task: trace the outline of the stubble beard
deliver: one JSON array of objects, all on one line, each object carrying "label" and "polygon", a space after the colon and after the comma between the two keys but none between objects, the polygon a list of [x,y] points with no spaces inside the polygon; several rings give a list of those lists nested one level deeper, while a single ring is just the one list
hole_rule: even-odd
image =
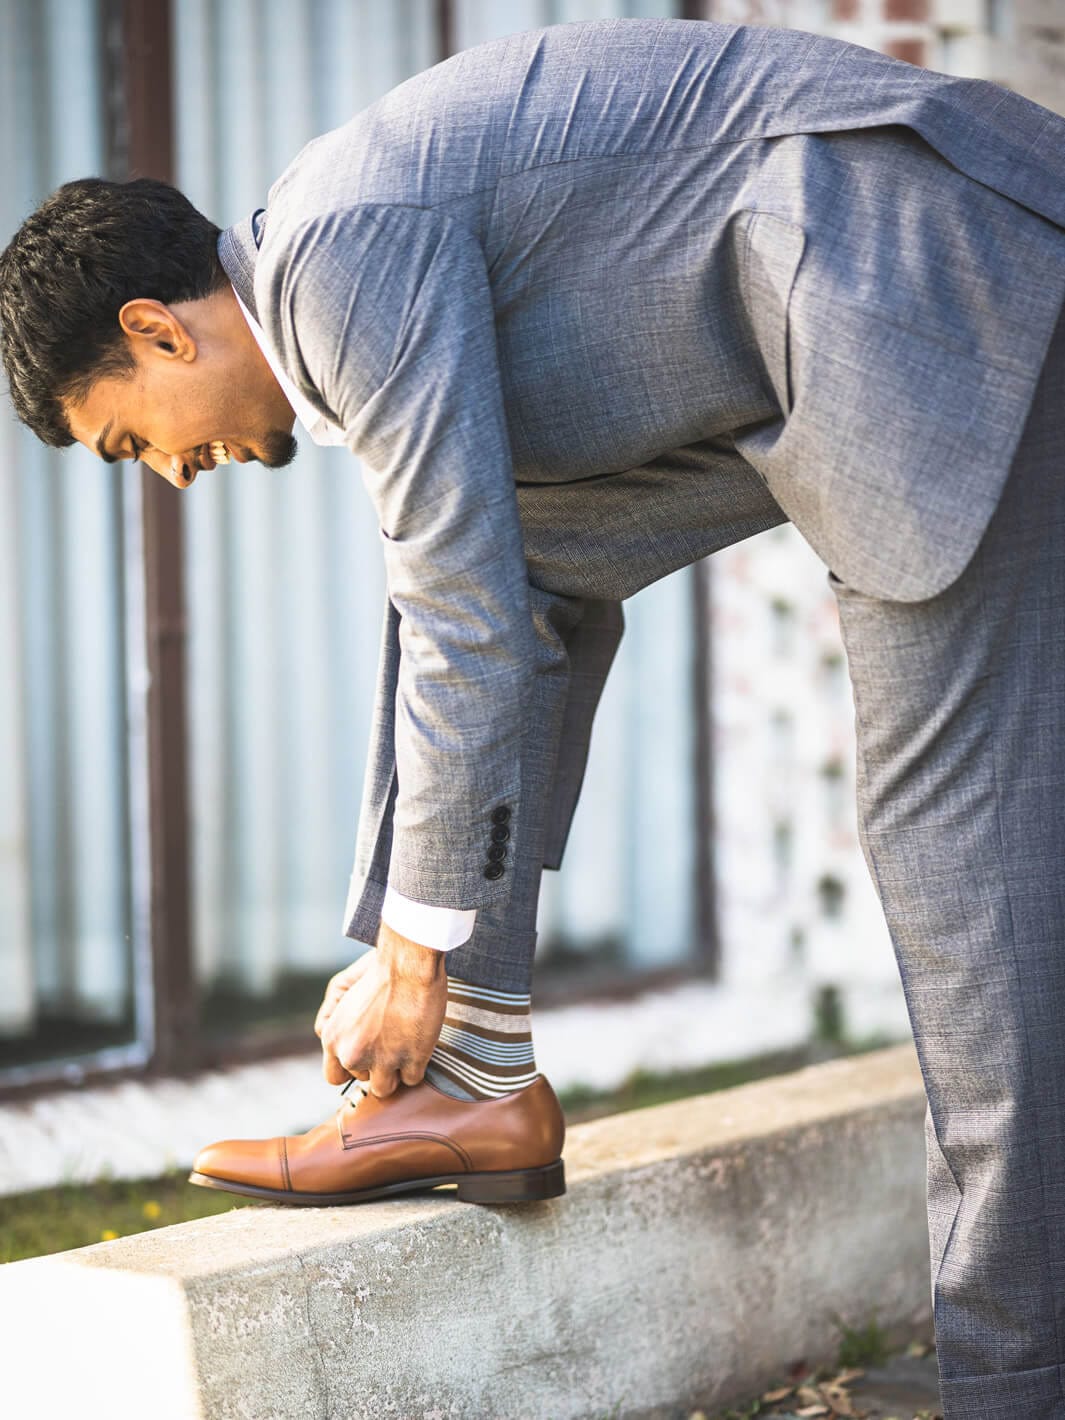
[{"label": "stubble beard", "polygon": [[268,468],[282,468],[292,463],[298,451],[298,442],[291,433],[283,430],[272,430],[263,437],[258,461]]}]

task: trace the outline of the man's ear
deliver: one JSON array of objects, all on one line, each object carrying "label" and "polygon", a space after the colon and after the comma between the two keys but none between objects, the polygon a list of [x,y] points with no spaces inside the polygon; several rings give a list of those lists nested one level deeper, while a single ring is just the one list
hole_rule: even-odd
[{"label": "man's ear", "polygon": [[189,363],[197,357],[197,347],[194,338],[170,307],[151,298],[134,298],[123,305],[118,314],[119,323],[124,333],[134,342],[139,344],[144,355],[153,354],[168,359],[179,359]]}]

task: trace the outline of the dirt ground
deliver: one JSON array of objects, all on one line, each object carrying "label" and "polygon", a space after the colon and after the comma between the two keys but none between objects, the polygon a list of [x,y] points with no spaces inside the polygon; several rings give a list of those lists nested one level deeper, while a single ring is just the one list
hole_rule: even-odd
[{"label": "dirt ground", "polygon": [[692,1412],[687,1420],[746,1420],[750,1417],[771,1417],[781,1420],[877,1420],[942,1420],[935,1348],[925,1341],[915,1341],[902,1351],[876,1366],[844,1368],[834,1373],[795,1377],[791,1384],[782,1385],[711,1416],[701,1411]]}]

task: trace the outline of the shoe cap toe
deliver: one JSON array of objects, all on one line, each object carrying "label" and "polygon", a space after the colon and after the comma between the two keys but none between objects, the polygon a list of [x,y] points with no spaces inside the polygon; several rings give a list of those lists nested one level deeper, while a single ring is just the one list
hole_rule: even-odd
[{"label": "shoe cap toe", "polygon": [[192,1165],[194,1171],[213,1178],[276,1190],[286,1188],[280,1157],[279,1139],[268,1140],[224,1140],[213,1143],[200,1150]]}]

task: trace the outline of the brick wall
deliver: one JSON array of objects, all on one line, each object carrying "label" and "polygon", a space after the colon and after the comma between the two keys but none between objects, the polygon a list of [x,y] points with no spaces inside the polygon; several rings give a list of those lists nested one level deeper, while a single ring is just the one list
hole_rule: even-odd
[{"label": "brick wall", "polygon": [[[823,565],[792,525],[785,525],[716,554],[712,560],[716,857],[725,981],[733,985],[798,978],[811,993],[830,985],[838,989],[847,1027],[857,1034],[883,1026],[902,999],[892,947],[859,845],[854,800],[853,706],[835,605]],[[942,72],[991,79],[1065,113],[1065,0],[703,0],[701,18],[787,27],[833,35]]]},{"label": "brick wall", "polygon": [[784,26],[833,35],[939,71],[992,80],[1013,89],[1058,112],[1065,113],[1065,0],[705,0],[695,8],[705,19]]}]

